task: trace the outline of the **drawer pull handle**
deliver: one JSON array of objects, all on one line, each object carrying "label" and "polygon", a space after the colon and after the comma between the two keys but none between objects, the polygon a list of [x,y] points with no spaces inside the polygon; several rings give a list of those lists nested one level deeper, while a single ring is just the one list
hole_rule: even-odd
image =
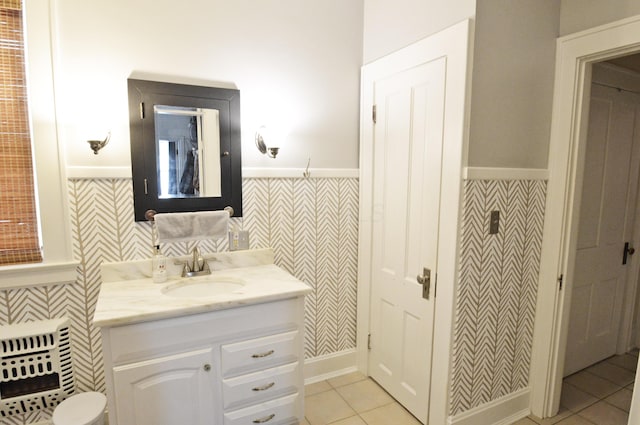
[{"label": "drawer pull handle", "polygon": [[271,383],[258,387],[256,387],[252,388],[252,391],[257,391],[255,392],[267,390],[274,386],[275,384],[275,382],[271,382]]},{"label": "drawer pull handle", "polygon": [[253,423],[257,424],[261,423],[265,423],[271,420],[275,417],[275,414],[271,414],[271,415],[258,419],[253,420]]},{"label": "drawer pull handle", "polygon": [[274,352],[274,350],[270,350],[268,351],[263,353],[255,354],[252,355],[252,358],[260,358],[269,356],[273,354]]}]

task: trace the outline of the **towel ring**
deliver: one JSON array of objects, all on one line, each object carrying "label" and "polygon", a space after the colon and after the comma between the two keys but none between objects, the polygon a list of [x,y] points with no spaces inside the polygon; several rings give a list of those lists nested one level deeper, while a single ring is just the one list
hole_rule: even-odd
[{"label": "towel ring", "polygon": [[[157,211],[152,209],[150,209],[146,211],[144,215],[147,220],[150,221],[155,221],[155,218],[154,218],[157,213]],[[228,206],[224,208],[224,212],[226,210],[230,217],[233,217],[234,213],[234,209],[230,206]]]}]

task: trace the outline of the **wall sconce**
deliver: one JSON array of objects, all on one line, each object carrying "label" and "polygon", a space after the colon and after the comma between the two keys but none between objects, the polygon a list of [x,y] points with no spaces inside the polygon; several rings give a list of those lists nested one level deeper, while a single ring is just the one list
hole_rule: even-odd
[{"label": "wall sconce", "polygon": [[268,156],[275,159],[279,151],[279,147],[267,147],[266,143],[266,139],[268,138],[269,132],[265,126],[261,126],[256,132],[255,137],[255,142],[258,149],[262,154],[268,154]]},{"label": "wall sconce", "polygon": [[99,150],[101,149],[108,144],[109,140],[110,140],[111,132],[108,132],[107,137],[103,140],[88,140],[87,143],[89,143],[90,147],[93,151],[95,155],[97,155]]}]

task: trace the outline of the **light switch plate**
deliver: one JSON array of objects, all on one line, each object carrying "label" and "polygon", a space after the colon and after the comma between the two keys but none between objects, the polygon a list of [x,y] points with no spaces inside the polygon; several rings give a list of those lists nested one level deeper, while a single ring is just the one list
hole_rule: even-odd
[{"label": "light switch plate", "polygon": [[500,212],[497,210],[493,210],[495,211],[491,211],[490,221],[489,234],[496,234],[500,231],[499,230]]}]

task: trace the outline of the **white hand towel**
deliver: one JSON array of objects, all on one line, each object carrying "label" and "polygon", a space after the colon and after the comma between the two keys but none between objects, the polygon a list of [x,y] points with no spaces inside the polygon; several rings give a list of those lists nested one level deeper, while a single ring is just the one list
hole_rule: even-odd
[{"label": "white hand towel", "polygon": [[157,213],[154,218],[157,230],[159,242],[165,243],[170,242],[178,242],[196,240],[227,238],[228,230],[229,215],[227,211],[222,210],[220,211],[188,212],[189,213]]}]

